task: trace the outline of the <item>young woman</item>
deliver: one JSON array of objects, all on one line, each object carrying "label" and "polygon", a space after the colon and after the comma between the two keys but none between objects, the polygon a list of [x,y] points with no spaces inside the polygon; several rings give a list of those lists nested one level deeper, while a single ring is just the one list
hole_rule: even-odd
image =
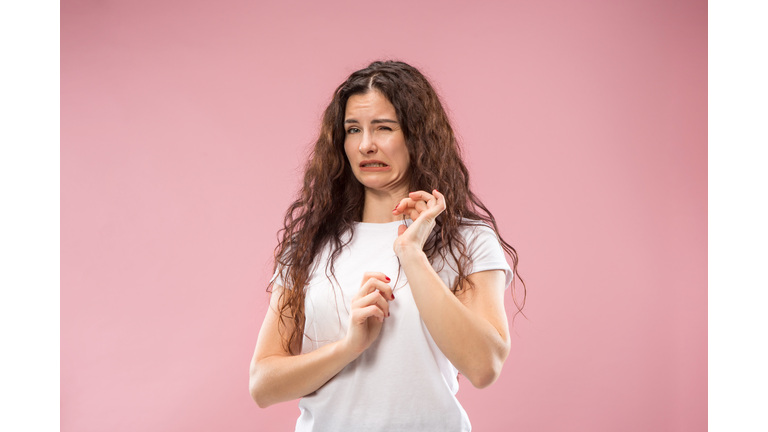
[{"label": "young woman", "polygon": [[[459,372],[479,389],[495,382],[511,347],[503,296],[517,270],[517,252],[499,237],[494,217],[470,190],[468,174],[447,116],[432,86],[418,70],[402,62],[375,62],[351,75],[337,90],[324,115],[320,134],[306,168],[300,196],[288,209],[276,254],[276,271],[272,281],[270,306],[260,331],[250,370],[250,392],[259,407],[302,397],[296,431],[468,431],[472,427],[456,396]],[[518,310],[524,305],[525,287],[520,298],[511,290]],[[506,261],[504,251],[510,255],[513,268]]]}]

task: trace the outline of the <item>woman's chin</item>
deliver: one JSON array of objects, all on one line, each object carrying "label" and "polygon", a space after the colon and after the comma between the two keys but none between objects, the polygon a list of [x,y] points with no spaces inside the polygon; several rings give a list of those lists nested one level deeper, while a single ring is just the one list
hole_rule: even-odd
[{"label": "woman's chin", "polygon": [[371,192],[380,193],[386,193],[390,194],[394,193],[401,192],[400,195],[407,195],[407,183],[400,183],[366,182],[361,182],[366,190]]},{"label": "woman's chin", "polygon": [[367,175],[369,173],[355,173],[355,176],[360,184],[362,184],[367,191],[381,193],[397,193],[407,197],[409,185],[409,178],[397,178],[397,176]]}]

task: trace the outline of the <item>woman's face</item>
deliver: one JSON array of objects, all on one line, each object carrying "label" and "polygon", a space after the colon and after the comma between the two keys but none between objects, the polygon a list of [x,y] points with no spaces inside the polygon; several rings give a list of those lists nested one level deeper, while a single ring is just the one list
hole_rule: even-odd
[{"label": "woman's face", "polygon": [[396,192],[400,189],[408,189],[408,180],[410,159],[403,133],[399,124],[394,106],[380,93],[374,90],[364,94],[353,95],[347,101],[345,115],[345,151],[355,176],[365,187],[381,191],[389,191]]}]

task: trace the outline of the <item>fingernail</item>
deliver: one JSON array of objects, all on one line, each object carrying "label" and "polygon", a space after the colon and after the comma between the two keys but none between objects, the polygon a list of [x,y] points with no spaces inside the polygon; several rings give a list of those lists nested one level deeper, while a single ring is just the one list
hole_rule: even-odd
[{"label": "fingernail", "polygon": [[394,294],[392,294],[392,300],[396,299],[395,298]]},{"label": "fingernail", "polygon": [[388,312],[388,316],[387,314],[388,317],[392,315]]},{"label": "fingernail", "polygon": [[392,280],[390,278],[385,276],[386,280],[388,281]]}]

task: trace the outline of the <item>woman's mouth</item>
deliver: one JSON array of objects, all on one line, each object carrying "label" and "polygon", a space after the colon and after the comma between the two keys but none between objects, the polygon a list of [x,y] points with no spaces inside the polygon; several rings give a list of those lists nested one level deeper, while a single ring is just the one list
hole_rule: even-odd
[{"label": "woman's mouth", "polygon": [[361,171],[382,171],[389,170],[390,166],[382,162],[378,161],[364,161],[360,163],[360,167]]}]

